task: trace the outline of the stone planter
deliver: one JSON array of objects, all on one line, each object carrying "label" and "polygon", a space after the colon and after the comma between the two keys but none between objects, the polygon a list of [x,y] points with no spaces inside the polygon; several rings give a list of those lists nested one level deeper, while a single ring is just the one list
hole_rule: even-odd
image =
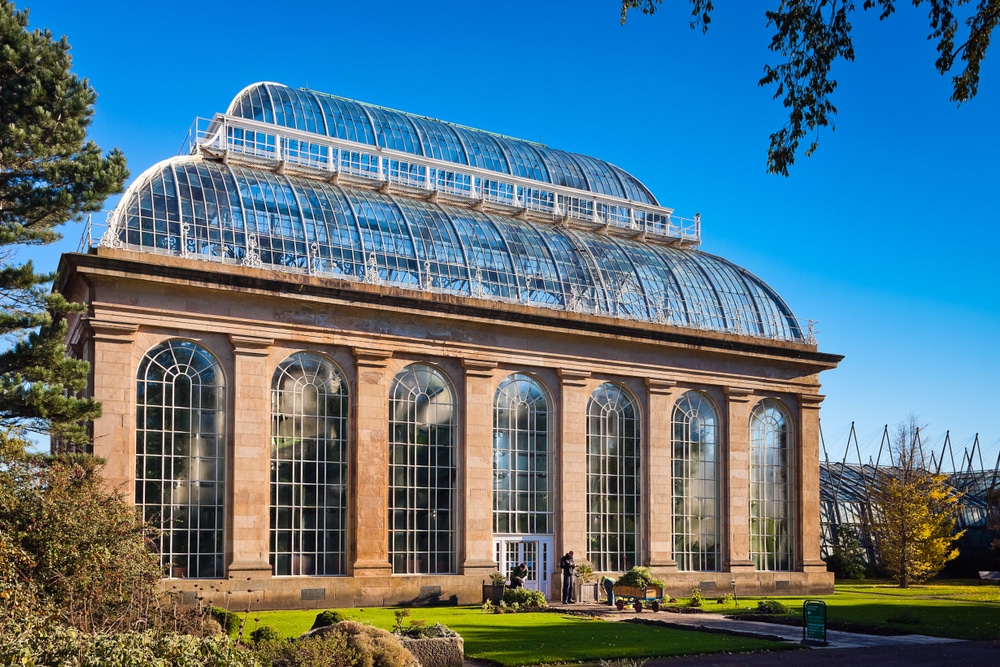
[{"label": "stone planter", "polygon": [[462,667],[464,663],[464,642],[462,637],[415,638],[400,637],[400,642],[404,648],[410,651],[419,662],[421,667]]}]

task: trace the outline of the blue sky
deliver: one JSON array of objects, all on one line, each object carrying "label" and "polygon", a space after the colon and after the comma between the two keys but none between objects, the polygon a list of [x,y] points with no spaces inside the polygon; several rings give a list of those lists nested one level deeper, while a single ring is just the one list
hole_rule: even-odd
[{"label": "blue sky", "polygon": [[[842,457],[851,422],[855,422],[864,459],[877,453],[882,429],[915,414],[925,426],[925,442],[939,451],[946,431],[959,452],[979,434],[985,465],[993,467],[1000,444],[998,261],[1000,148],[1000,45],[984,63],[979,97],[959,108],[949,101],[949,80],[936,73],[923,12],[901,2],[896,15],[880,25],[874,13],[854,15],[856,62],[837,65],[836,131],[823,130],[815,156],[800,156],[788,179],[765,174],[767,137],[785,121],[772,89],[756,86],[765,62],[773,62],[763,8],[774,3],[720,2],[707,36],[688,28],[688,2],[672,0],[655,17],[634,16],[621,28],[615,0],[364,2],[190,2],[153,3],[41,0],[18,3],[31,9],[30,24],[70,38],[76,73],[89,78],[99,95],[91,135],[105,150],[118,146],[127,155],[133,176],[177,152],[194,118],[223,111],[241,88],[262,79],[314,89],[549,144],[606,159],[634,174],[681,217],[702,213],[703,250],[729,258],[760,276],[784,297],[798,317],[817,320],[821,351],[846,355],[839,369],[823,374],[822,426],[831,460]],[[40,268],[54,269],[60,252],[76,250],[82,228],[70,226],[61,245],[30,253]]]}]

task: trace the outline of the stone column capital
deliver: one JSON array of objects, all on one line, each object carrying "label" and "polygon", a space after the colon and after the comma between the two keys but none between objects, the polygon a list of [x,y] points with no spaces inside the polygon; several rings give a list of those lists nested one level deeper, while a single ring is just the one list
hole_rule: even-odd
[{"label": "stone column capital", "polygon": [[578,387],[582,387],[586,385],[586,381],[591,377],[591,372],[586,370],[578,369],[559,368],[558,372],[562,386]]},{"label": "stone column capital", "polygon": [[234,349],[234,353],[242,355],[253,356],[266,356],[268,353],[268,349],[274,342],[273,338],[246,336],[231,334],[229,337]]},{"label": "stone column capital", "polygon": [[730,403],[746,403],[750,401],[753,395],[753,390],[747,388],[730,386],[724,388],[725,393]]},{"label": "stone column capital", "polygon": [[662,379],[646,378],[645,383],[650,394],[659,395],[665,395],[670,393],[670,392],[677,384],[676,380]]},{"label": "stone column capital", "polygon": [[819,410],[823,401],[825,400],[825,395],[815,394],[804,394],[799,396],[800,404],[803,410],[809,409],[812,410]]},{"label": "stone column capital", "polygon": [[94,320],[90,319],[87,323],[90,328],[93,332],[93,340],[100,342],[117,343],[132,343],[134,334],[138,331],[138,325],[134,324],[108,321]]},{"label": "stone column capital", "polygon": [[489,360],[469,359],[463,359],[462,364],[467,376],[472,377],[488,378],[492,377],[494,371],[498,366],[498,362]]},{"label": "stone column capital", "polygon": [[392,356],[392,352],[388,350],[356,347],[352,348],[358,367],[365,368],[382,369],[386,368],[389,360]]}]

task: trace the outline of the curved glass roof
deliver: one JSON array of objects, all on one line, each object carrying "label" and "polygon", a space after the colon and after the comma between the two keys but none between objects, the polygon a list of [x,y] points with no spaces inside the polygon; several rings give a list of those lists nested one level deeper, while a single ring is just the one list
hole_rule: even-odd
[{"label": "curved glass roof", "polygon": [[235,97],[227,114],[323,135],[563,186],[647,204],[659,205],[652,193],[637,179],[620,168],[601,160],[454,124],[329,95],[305,89],[294,89],[277,83],[263,82],[248,86]]},{"label": "curved glass roof", "polygon": [[636,320],[795,341],[808,340],[787,305],[765,282],[727,260],[694,250],[647,244],[638,241],[413,199],[210,160],[200,156],[182,156],[165,161],[148,170],[131,185],[112,216],[101,244],[166,254],[436,292]]}]

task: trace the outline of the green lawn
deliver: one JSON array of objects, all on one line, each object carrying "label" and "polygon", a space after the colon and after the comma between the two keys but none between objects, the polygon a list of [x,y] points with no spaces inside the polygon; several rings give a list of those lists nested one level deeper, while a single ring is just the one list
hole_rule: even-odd
[{"label": "green lawn", "polygon": [[[827,604],[827,617],[830,622],[841,621],[896,628],[913,633],[973,640],[1000,640],[1000,587],[963,582],[930,583],[903,589],[890,582],[853,582],[849,584],[838,584],[834,596],[821,597]],[[775,597],[797,614],[801,614],[802,604],[806,598]],[[921,622],[913,624],[893,623],[888,620],[902,616],[916,617]],[[741,606],[754,606],[758,598],[740,599]],[[710,602],[705,609],[723,611],[722,606]]]},{"label": "green lawn", "polygon": [[[553,613],[508,614],[500,615],[483,614],[478,607],[436,607],[412,609],[409,618],[445,624],[464,636],[466,656],[512,667],[544,663],[596,662],[603,659],[639,658],[706,653],[788,649],[788,644],[715,634],[685,631]],[[835,595],[822,598],[827,604],[828,620],[891,627],[914,633],[966,639],[1000,640],[1000,586],[965,582],[932,583],[901,589],[888,581],[862,581],[838,584]],[[318,610],[261,612],[250,615],[248,632],[260,624],[271,625],[287,636],[297,636],[311,627]],[[394,608],[339,609],[345,616],[388,629],[394,627]],[[719,604],[709,597],[703,608],[707,611],[727,613],[735,611],[733,603]],[[793,616],[801,614],[803,597],[773,597],[790,607]],[[892,623],[889,619],[915,616],[921,623],[913,624]],[[755,607],[759,598],[739,598],[740,608]],[[654,617],[669,620],[671,614],[660,612]]]},{"label": "green lawn", "polygon": [[[587,661],[595,662],[602,659],[639,658],[721,652],[739,652],[786,649],[790,646],[777,642],[624,623],[553,613],[483,614],[479,607],[435,607],[412,609],[410,619],[422,619],[428,624],[439,622],[452,628],[464,637],[466,657],[491,661],[506,666]],[[261,612],[251,615],[249,630],[253,629],[255,623],[271,625],[287,636],[295,636],[311,628],[317,610]],[[339,609],[347,617],[367,622],[390,630],[394,623],[394,608]]]}]

